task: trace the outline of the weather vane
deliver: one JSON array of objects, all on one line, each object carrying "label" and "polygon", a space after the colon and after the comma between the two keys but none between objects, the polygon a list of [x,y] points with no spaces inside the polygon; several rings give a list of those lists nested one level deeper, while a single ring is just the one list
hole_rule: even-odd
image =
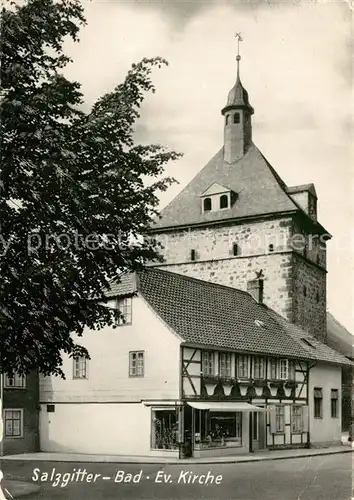
[{"label": "weather vane", "polygon": [[239,50],[239,46],[240,42],[244,41],[243,40],[242,35],[241,37],[241,33],[236,33],[235,36],[237,39],[237,60],[241,59],[240,58]]}]

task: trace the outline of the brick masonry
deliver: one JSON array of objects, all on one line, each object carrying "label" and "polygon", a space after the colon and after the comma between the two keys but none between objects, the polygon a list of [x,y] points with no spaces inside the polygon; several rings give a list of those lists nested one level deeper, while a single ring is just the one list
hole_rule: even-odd
[{"label": "brick masonry", "polygon": [[[256,272],[262,269],[265,277],[264,292],[264,303],[287,319],[299,325],[323,341],[326,335],[326,255],[325,244],[320,245],[319,238],[308,234],[288,217],[254,222],[226,224],[201,228],[193,227],[181,230],[161,232],[153,236],[163,245],[162,254],[165,262],[158,267],[166,270],[244,290],[247,290],[247,282],[255,278]],[[237,245],[238,255],[232,254],[235,242]],[[195,254],[195,260],[191,261],[191,249]]]}]

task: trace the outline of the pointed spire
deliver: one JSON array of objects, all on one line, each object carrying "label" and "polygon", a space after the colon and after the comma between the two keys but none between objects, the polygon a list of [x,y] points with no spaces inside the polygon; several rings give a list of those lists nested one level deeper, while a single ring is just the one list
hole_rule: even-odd
[{"label": "pointed spire", "polygon": [[243,40],[241,36],[241,33],[236,33],[235,36],[237,39],[237,54],[236,58],[237,64],[237,80],[239,80],[240,79],[239,74],[239,61],[241,60],[240,51],[240,42],[244,41]]}]

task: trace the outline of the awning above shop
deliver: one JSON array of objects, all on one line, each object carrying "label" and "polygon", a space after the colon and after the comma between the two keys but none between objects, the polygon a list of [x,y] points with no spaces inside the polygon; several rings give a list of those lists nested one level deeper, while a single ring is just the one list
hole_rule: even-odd
[{"label": "awning above shop", "polygon": [[224,412],[258,412],[267,411],[267,409],[258,407],[245,402],[189,402],[188,405],[196,409],[203,410],[217,411]]}]

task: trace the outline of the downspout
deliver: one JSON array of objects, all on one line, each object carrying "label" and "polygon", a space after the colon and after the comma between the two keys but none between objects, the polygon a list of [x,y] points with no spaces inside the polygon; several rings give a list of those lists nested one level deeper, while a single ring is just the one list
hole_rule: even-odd
[{"label": "downspout", "polygon": [[307,396],[306,394],[307,399],[308,413],[308,423],[307,442],[307,448],[310,448],[310,412],[309,391],[310,373],[310,369],[314,368],[317,364],[317,362],[316,362],[310,366],[308,362],[307,365]]}]

